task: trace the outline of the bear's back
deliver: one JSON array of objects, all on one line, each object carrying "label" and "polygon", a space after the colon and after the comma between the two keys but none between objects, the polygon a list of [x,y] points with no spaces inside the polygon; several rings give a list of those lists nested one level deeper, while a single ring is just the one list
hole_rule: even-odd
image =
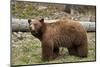
[{"label": "bear's back", "polygon": [[[80,23],[73,21],[68,21],[64,20],[66,21],[58,21],[54,23],[47,23],[46,26],[46,30],[43,36],[44,39],[45,37],[45,40],[51,40],[56,44],[59,46],[64,46],[65,47],[67,43],[67,47],[70,47],[73,43],[74,41],[78,42],[78,40],[82,40],[81,39],[85,34],[86,36],[86,33],[84,29]],[[80,44],[80,41],[79,42]]]},{"label": "bear's back", "polygon": [[72,21],[66,20],[64,21],[59,21],[52,23],[47,23],[46,27],[46,31],[49,31],[55,33],[55,34],[59,32],[64,33],[66,34],[67,32],[70,33],[80,32],[84,32],[85,30],[82,25],[78,22],[76,21],[74,21],[70,20]]}]

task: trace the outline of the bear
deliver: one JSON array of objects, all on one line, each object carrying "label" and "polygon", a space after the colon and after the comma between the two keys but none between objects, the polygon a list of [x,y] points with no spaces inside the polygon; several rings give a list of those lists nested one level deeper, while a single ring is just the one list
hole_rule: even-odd
[{"label": "bear", "polygon": [[58,57],[59,55],[59,49],[60,47],[64,47],[68,49],[69,56],[70,55],[72,55],[80,57],[87,57],[88,53],[88,46],[87,35],[86,31],[83,26],[78,22],[80,21],[75,21],[70,19],[62,20],[57,21],[53,23],[48,23],[44,22],[44,18],[40,18],[42,19],[37,19],[31,20],[33,19],[28,19],[29,27],[31,34],[40,40],[42,44],[42,60],[45,61],[49,61],[54,59]]}]

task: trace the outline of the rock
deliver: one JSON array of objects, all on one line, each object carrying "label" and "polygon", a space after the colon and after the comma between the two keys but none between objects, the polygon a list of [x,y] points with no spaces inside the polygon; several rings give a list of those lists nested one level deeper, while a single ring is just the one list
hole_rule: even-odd
[{"label": "rock", "polygon": [[22,32],[18,32],[17,37],[20,41],[21,40],[23,39],[22,35],[23,33]]},{"label": "rock", "polygon": [[39,6],[37,10],[44,10],[48,8],[45,6]]},{"label": "rock", "polygon": [[95,22],[96,18],[95,16],[91,16],[90,18],[90,22]]}]

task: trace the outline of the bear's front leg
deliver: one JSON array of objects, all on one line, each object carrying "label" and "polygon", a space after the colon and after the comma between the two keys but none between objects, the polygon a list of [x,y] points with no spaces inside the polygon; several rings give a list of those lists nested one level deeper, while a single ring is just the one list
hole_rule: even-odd
[{"label": "bear's front leg", "polygon": [[53,60],[53,45],[50,41],[46,41],[42,43],[42,60],[45,61]]},{"label": "bear's front leg", "polygon": [[60,54],[59,53],[59,47],[55,47],[54,45],[53,52],[53,59],[57,58]]}]

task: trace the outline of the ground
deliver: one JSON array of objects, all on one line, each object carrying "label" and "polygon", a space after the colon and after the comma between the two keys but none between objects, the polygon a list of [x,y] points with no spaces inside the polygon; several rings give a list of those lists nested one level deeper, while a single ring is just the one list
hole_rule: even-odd
[{"label": "ground", "polygon": [[15,65],[19,65],[34,64],[38,64],[53,63],[61,63],[66,62],[66,63],[70,62],[74,62],[87,61],[93,61],[97,60],[95,58],[95,52],[96,48],[95,50],[96,45],[95,36],[95,32],[89,32],[87,33],[88,39],[89,53],[87,58],[81,58],[73,56],[70,56],[68,53],[67,49],[63,48],[60,48],[60,56],[54,60],[53,61],[49,61],[43,62],[41,59],[41,43],[38,39],[33,36],[32,36],[30,32],[23,32],[25,33],[21,32],[12,32],[12,64]]}]

